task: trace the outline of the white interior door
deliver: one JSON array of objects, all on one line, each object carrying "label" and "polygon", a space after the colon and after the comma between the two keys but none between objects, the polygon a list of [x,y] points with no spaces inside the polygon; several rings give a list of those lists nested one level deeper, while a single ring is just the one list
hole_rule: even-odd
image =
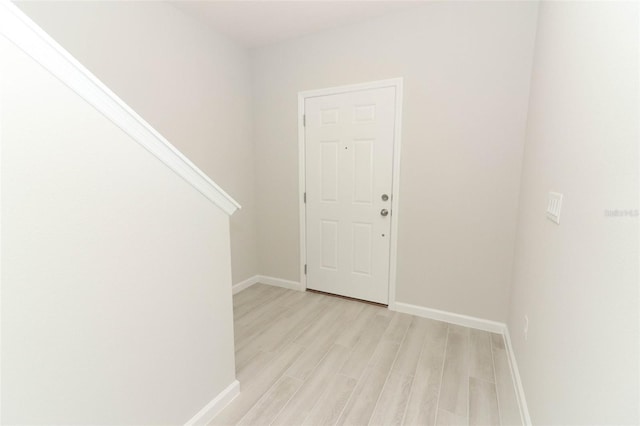
[{"label": "white interior door", "polygon": [[385,304],[388,304],[393,153],[395,116],[395,86],[376,89],[354,91],[305,99],[305,133],[307,288]]}]

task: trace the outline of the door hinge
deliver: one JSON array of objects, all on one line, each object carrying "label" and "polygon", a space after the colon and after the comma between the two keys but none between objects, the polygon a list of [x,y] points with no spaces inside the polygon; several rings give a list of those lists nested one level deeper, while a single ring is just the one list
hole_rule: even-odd
[{"label": "door hinge", "polygon": [[303,197],[303,202],[306,204],[307,199],[306,192],[304,192]]},{"label": "door hinge", "polygon": [[306,114],[303,114],[303,127],[306,127]]},{"label": "door hinge", "polygon": [[304,267],[304,274],[307,275],[307,264],[305,264]]}]

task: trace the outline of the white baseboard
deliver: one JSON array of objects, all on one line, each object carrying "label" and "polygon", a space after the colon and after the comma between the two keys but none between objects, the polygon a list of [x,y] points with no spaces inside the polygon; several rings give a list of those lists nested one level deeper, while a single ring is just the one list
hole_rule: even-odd
[{"label": "white baseboard", "polygon": [[299,291],[303,291],[305,290],[300,282],[288,280],[273,277],[258,275],[256,277],[259,283],[290,289]]},{"label": "white baseboard", "polygon": [[240,383],[235,379],[231,384],[206,405],[194,416],[184,425],[187,426],[206,425],[240,393]]},{"label": "white baseboard", "polygon": [[502,335],[507,326],[503,323],[464,315],[435,309],[404,303],[400,302],[396,302],[388,307],[390,309],[400,312],[436,320],[481,330],[501,334]]},{"label": "white baseboard", "polygon": [[260,275],[256,275],[249,278],[232,286],[232,292],[234,295],[258,283],[280,287],[300,291],[304,291],[304,287],[300,282],[287,280],[278,278]]},{"label": "white baseboard", "polygon": [[245,280],[235,284],[232,287],[232,294],[234,295],[240,292],[241,291],[246,289],[257,283],[258,283],[258,276],[256,275]]},{"label": "white baseboard", "polygon": [[505,342],[507,357],[510,368],[518,404],[523,425],[527,426],[531,426],[532,424],[528,408],[525,397],[524,390],[512,345],[508,328],[506,325],[503,334]]}]

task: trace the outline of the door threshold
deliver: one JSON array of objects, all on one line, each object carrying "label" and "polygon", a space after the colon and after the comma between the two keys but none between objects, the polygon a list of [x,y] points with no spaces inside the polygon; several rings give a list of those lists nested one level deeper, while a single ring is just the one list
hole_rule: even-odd
[{"label": "door threshold", "polygon": [[309,292],[315,293],[343,299],[359,302],[368,304],[376,306],[388,308],[388,304],[384,304],[365,300],[346,296],[311,289],[307,288],[306,291]]}]

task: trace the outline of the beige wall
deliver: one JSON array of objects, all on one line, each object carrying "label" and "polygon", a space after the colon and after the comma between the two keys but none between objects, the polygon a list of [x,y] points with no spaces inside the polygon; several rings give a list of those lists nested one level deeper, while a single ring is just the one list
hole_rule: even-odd
[{"label": "beige wall", "polygon": [[[638,209],[638,4],[542,2],[536,37],[537,4],[533,2],[432,2],[400,13],[247,52],[166,4],[155,2],[25,2],[19,6],[244,206],[230,221],[234,283],[258,273],[298,281],[297,91],[403,76],[405,88],[397,301],[508,322],[533,420],[536,424],[638,423],[638,218],[605,218],[605,210]],[[229,379],[226,367],[201,378],[201,371],[214,354],[214,344],[230,339],[226,328],[215,342],[196,343],[216,313],[228,318],[227,293],[204,286],[201,276],[191,275],[183,288],[172,285],[181,265],[211,265],[209,257],[223,254],[226,235],[218,235],[222,217],[179,179],[163,170],[116,130],[103,123],[104,135],[82,139],[104,150],[97,159],[76,139],[65,140],[67,149],[92,167],[81,171],[94,180],[77,182],[59,169],[75,170],[70,158],[40,163],[50,146],[43,137],[31,149],[14,143],[5,149],[16,161],[3,152],[3,181],[36,186],[47,179],[24,180],[24,172],[37,168],[65,179],[38,190],[56,191],[71,207],[108,175],[124,179],[90,206],[101,222],[121,213],[119,203],[136,206],[135,216],[126,216],[127,230],[138,229],[141,245],[119,247],[115,239],[89,253],[106,257],[101,263],[88,263],[86,246],[105,229],[122,236],[125,225],[84,223],[70,235],[64,225],[84,220],[88,213],[51,204],[33,206],[36,190],[10,185],[3,195],[3,223],[20,223],[3,237],[3,300],[18,298],[29,306],[51,309],[32,319],[15,303],[2,313],[21,320],[20,328],[3,327],[3,339],[12,345],[3,370],[3,422],[30,414],[6,409],[31,384],[39,391],[31,404],[44,402],[52,392],[71,398],[103,392],[108,401],[122,403],[120,412],[90,405],[72,413],[80,423],[96,412],[106,423],[132,417],[142,422],[184,421],[214,396]],[[61,252],[59,245],[38,247],[38,254],[55,255],[35,271],[24,254],[34,247],[6,242],[40,240],[46,226],[54,241],[74,242]],[[137,343],[140,327],[158,331],[137,348],[133,359],[116,358],[113,366],[98,349],[103,342],[115,351],[120,340]],[[118,400],[119,376],[155,383],[155,391],[130,405]],[[565,193],[560,226],[545,220],[546,197],[549,190]],[[107,312],[117,309],[123,313],[108,323],[74,321],[90,309]],[[144,361],[159,354],[167,358],[168,376],[159,379]],[[145,254],[118,259],[128,276],[115,276],[108,260],[129,249]],[[144,178],[146,193],[173,197],[180,202],[142,198],[130,181]],[[79,271],[60,273],[55,264],[70,258],[81,259]],[[168,299],[195,312],[185,318],[172,308],[157,318],[153,312],[167,308]],[[39,412],[61,420],[66,408],[55,400]],[[149,256],[144,242],[161,235],[164,250]],[[46,353],[35,352],[20,335],[48,344]],[[68,351],[95,357],[95,365],[77,364]],[[51,388],[60,373],[74,379],[66,389]],[[209,280],[226,281],[224,268],[208,271]],[[161,336],[168,331],[181,343],[166,348]],[[181,349],[195,345],[203,351],[188,360]],[[38,360],[52,350],[57,371]],[[111,373],[102,389],[97,389],[96,375]],[[181,387],[188,381],[191,389],[176,396],[169,387]],[[202,244],[204,258],[193,258],[193,245]],[[147,161],[144,167],[123,162],[123,157]],[[159,403],[167,411],[145,418]],[[153,282],[129,279],[151,273]],[[525,314],[530,320],[527,340],[523,332]],[[114,341],[109,333],[115,329],[126,332]],[[40,221],[43,227],[29,228],[27,221]],[[169,255],[182,263],[163,262]],[[195,294],[203,300],[185,299]]]},{"label": "beige wall", "polygon": [[532,2],[432,2],[404,12],[253,51],[254,113],[254,138],[256,146],[259,269],[262,274],[299,281],[299,240],[297,138],[297,95],[298,91],[404,76],[404,111],[401,174],[397,293],[398,301],[501,321],[506,320],[516,222],[516,215],[537,8]]},{"label": "beige wall", "polygon": [[[543,2],[540,7],[521,195],[514,281],[508,322],[533,424],[639,424],[638,281],[638,217],[605,217],[606,209],[639,209],[638,162],[639,73],[638,62],[638,3]],[[545,218],[548,191],[565,194],[559,226]],[[523,334],[525,314],[529,319],[528,339]]]},{"label": "beige wall", "polygon": [[228,216],[88,104],[6,40],[0,36],[1,101],[0,136],[2,142],[1,177],[2,387],[2,424],[183,424],[235,380]]},{"label": "beige wall", "polygon": [[231,238],[233,282],[238,282],[257,274],[253,155],[251,136],[251,104],[249,58],[247,52],[214,33],[198,22],[172,6],[161,2],[114,2],[110,1],[82,2],[17,2],[30,17],[209,176],[243,206],[231,219]]}]

